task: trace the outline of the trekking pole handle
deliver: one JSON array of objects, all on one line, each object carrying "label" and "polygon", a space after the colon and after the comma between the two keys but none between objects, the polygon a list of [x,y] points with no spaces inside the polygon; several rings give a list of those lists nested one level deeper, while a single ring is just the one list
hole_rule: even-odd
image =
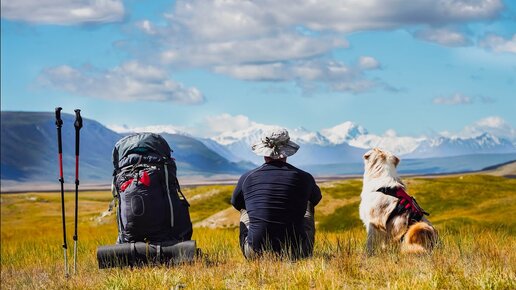
[{"label": "trekking pole handle", "polygon": [[56,127],[58,131],[58,153],[61,154],[62,152],[62,147],[61,132],[61,128],[63,124],[63,122],[61,118],[61,112],[62,108],[60,107],[56,107],[55,110],[55,114],[56,122],[55,120]]},{"label": "trekking pole handle", "polygon": [[60,174],[60,180],[63,180],[62,158],[62,146],[61,129],[63,122],[61,118],[61,112],[62,108],[60,107],[56,107],[55,110],[55,116],[56,120],[55,122],[57,130],[58,138],[58,152],[59,156]]},{"label": "trekking pole handle", "polygon": [[61,118],[61,113],[62,107],[56,107],[55,110],[55,115],[56,121],[55,123],[57,128],[61,128],[63,123],[62,119]]},{"label": "trekking pole handle", "polygon": [[83,124],[82,118],[80,114],[81,110],[79,109],[75,109],[76,119],[74,123],[74,127],[79,130],[82,128]]},{"label": "trekking pole handle", "polygon": [[[82,128],[83,124],[82,118],[80,114],[81,110],[79,109],[75,109],[76,118],[74,124],[75,129],[76,133],[76,143],[75,150],[76,156],[79,156],[79,130]],[[78,160],[76,160],[76,163],[78,163]]]}]

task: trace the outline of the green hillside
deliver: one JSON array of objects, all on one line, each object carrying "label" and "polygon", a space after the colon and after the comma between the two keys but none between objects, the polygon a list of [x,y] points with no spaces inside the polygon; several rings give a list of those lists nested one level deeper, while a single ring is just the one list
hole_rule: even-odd
[{"label": "green hillside", "polygon": [[[431,213],[430,219],[439,231],[441,238],[439,246],[430,256],[402,256],[391,249],[369,259],[364,253],[365,231],[358,217],[359,196],[361,189],[361,180],[348,180],[320,183],[324,198],[316,210],[317,234],[314,258],[296,262],[282,262],[270,257],[250,262],[244,260],[237,245],[238,239],[236,227],[214,229],[194,228],[194,238],[206,255],[194,263],[173,268],[159,267],[146,267],[138,269],[122,269],[98,270],[95,255],[96,246],[115,243],[116,227],[113,215],[100,218],[110,200],[110,192],[80,192],[79,257],[79,274],[68,279],[63,278],[63,261],[59,195],[54,193],[1,194],[1,265],[2,289],[38,288],[51,289],[71,288],[106,289],[167,289],[178,287],[189,289],[221,289],[246,288],[275,289],[279,288],[324,289],[340,288],[453,289],[514,289],[516,285],[516,226],[516,179],[483,175],[465,175],[451,177],[406,179],[409,191],[424,209]],[[194,223],[227,211],[232,186],[203,186],[184,189],[192,204],[191,213]],[[66,199],[69,239],[70,245],[73,227],[73,194],[67,194]]]}]

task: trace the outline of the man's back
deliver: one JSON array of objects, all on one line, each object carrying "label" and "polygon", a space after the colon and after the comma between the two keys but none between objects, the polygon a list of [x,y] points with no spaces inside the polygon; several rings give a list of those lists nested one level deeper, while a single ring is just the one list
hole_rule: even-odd
[{"label": "man's back", "polygon": [[235,190],[231,202],[237,210],[246,209],[249,216],[249,231],[246,239],[255,251],[259,251],[264,247],[270,247],[275,251],[280,251],[282,246],[286,243],[292,243],[305,242],[307,238],[303,226],[303,218],[307,208],[308,200],[314,206],[321,200],[321,195],[320,191],[311,175],[285,162],[277,160],[267,163],[243,175],[240,179]]}]

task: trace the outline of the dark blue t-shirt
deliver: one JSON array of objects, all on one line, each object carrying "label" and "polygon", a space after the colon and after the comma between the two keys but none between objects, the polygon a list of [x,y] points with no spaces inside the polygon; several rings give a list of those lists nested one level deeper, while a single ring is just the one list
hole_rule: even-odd
[{"label": "dark blue t-shirt", "polygon": [[272,161],[242,175],[234,191],[231,202],[237,210],[246,209],[248,213],[250,221],[249,231],[247,236],[249,244],[258,252],[264,247],[271,247],[275,251],[280,251],[282,246],[293,241],[306,241],[306,236],[303,226],[303,219],[307,206],[307,201],[311,201],[312,205],[317,205],[322,198],[320,190],[314,179],[310,174],[282,161]]}]

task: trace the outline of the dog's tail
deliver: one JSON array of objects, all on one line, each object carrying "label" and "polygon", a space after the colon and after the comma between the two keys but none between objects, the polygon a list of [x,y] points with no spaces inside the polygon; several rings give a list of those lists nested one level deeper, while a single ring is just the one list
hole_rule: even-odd
[{"label": "dog's tail", "polygon": [[402,253],[407,254],[422,254],[427,253],[432,250],[437,242],[437,233],[435,229],[429,224],[424,222],[418,222],[410,226],[404,238],[401,249]]}]

